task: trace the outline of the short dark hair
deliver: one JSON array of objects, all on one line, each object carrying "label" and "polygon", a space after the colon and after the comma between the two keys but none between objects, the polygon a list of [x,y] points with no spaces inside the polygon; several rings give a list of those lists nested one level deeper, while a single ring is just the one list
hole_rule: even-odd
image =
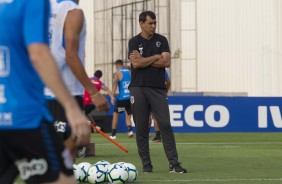
[{"label": "short dark hair", "polygon": [[123,65],[123,61],[120,59],[119,59],[115,61],[115,64],[118,65]]},{"label": "short dark hair", "polygon": [[99,79],[102,77],[102,71],[100,70],[96,70],[94,74],[94,78],[95,77]]},{"label": "short dark hair", "polygon": [[155,20],[156,18],[156,16],[154,12],[150,11],[145,11],[141,13],[140,12],[139,18],[139,22],[145,22],[146,21],[146,17],[148,16],[153,19]]}]

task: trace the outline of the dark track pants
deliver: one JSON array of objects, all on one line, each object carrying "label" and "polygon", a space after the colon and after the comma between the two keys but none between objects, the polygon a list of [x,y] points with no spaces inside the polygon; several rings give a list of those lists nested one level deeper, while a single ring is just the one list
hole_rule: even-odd
[{"label": "dark track pants", "polygon": [[136,129],[136,139],[138,148],[138,152],[141,159],[143,165],[151,164],[151,160],[149,150],[149,133],[148,124],[149,116],[151,111],[153,112],[158,123],[165,153],[170,164],[178,164],[178,153],[177,153],[175,140],[172,128],[170,122],[170,118],[168,105],[167,100],[167,94],[165,89],[154,88],[148,87],[131,87],[130,90],[133,118],[135,123]]}]

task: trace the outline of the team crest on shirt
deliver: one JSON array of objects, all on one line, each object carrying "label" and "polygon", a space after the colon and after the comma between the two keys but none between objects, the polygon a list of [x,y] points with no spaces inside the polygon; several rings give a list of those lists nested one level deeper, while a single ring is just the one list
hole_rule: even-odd
[{"label": "team crest on shirt", "polygon": [[161,46],[161,42],[159,41],[157,41],[156,44],[157,47],[160,47]]},{"label": "team crest on shirt", "polygon": [[134,96],[130,96],[130,100],[131,104],[134,104],[135,100],[134,102]]}]

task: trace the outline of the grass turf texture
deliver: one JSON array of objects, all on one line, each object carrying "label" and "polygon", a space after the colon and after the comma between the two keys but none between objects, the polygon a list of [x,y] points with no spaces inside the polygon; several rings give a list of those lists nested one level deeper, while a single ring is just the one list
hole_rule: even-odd
[{"label": "grass turf texture", "polygon": [[282,142],[281,133],[198,133],[194,134],[189,133],[185,134],[175,134],[179,156],[179,160],[182,164],[188,170],[188,174],[168,173],[168,162],[164,153],[162,143],[150,143],[150,150],[153,167],[153,173],[143,175],[141,162],[138,155],[134,136],[133,140],[128,138],[126,134],[117,134],[117,141],[127,148],[129,153],[124,153],[118,148],[99,134],[92,134],[92,142],[96,143],[96,157],[78,158],[76,164],[86,161],[93,164],[101,160],[106,160],[112,163],[123,161],[132,163],[136,166],[139,173],[138,179],[133,183],[160,184],[166,183],[185,184],[189,183],[204,184],[208,183],[212,184],[222,183],[231,184],[282,184]]}]

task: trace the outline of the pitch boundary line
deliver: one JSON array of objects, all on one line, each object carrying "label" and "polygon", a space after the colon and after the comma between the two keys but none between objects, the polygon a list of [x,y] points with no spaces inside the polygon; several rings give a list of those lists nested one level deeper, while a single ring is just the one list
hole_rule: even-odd
[{"label": "pitch boundary line", "polygon": [[260,144],[258,145],[265,144],[282,144],[282,142],[217,142],[213,143],[175,143],[181,145],[187,145],[185,144],[192,145],[255,145]]},{"label": "pitch boundary line", "polygon": [[[282,142],[221,142],[211,143],[205,142],[207,143],[175,143],[178,145],[263,145],[261,144],[266,145],[274,144],[278,145],[282,145]],[[95,143],[98,145],[109,145],[112,143]],[[133,144],[137,144],[135,143],[131,143],[119,142],[120,144],[124,144],[128,145]],[[152,144],[159,145],[163,145],[159,143],[154,143]]]},{"label": "pitch boundary line", "polygon": [[142,182],[146,181],[155,182],[226,182],[239,181],[237,182],[244,181],[282,181],[282,178],[253,178],[247,179],[247,178],[245,179],[235,178],[233,179],[195,179],[179,180],[142,180]]}]

